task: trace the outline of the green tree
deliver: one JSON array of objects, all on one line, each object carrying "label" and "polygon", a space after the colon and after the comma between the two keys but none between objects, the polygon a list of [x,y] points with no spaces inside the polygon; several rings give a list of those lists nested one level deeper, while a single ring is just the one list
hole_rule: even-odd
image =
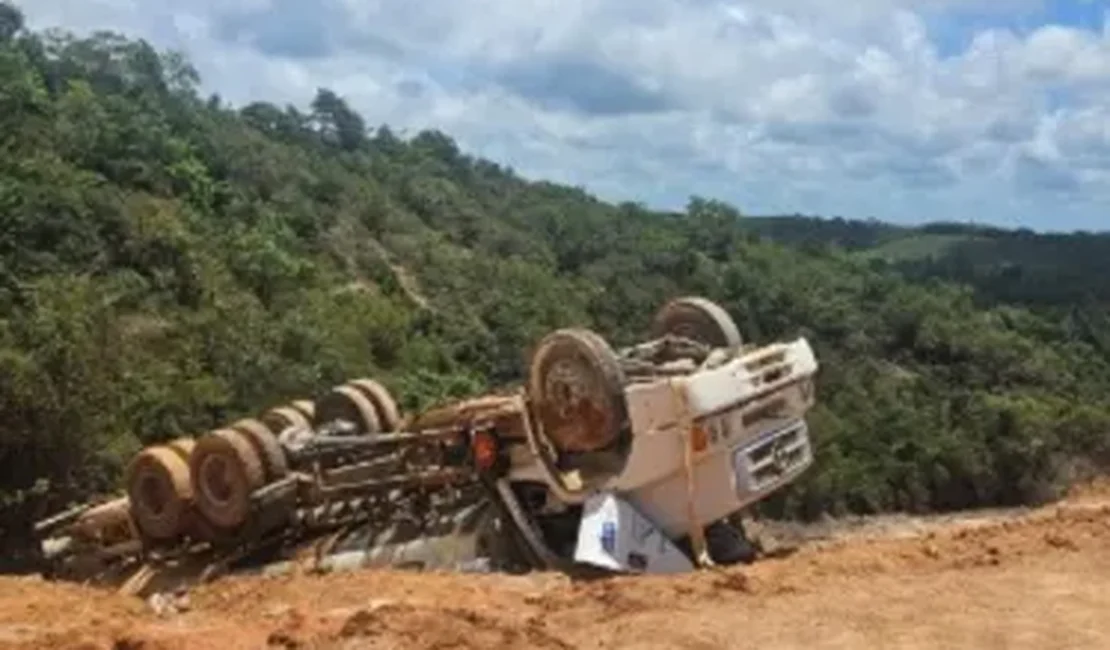
[{"label": "green tree", "polygon": [[361,116],[349,107],[346,101],[329,89],[320,88],[312,102],[313,117],[322,136],[327,141],[346,151],[354,151],[362,147],[367,140],[365,123]]},{"label": "green tree", "polygon": [[24,28],[24,15],[18,8],[7,2],[0,2],[0,44],[4,44],[12,40]]}]

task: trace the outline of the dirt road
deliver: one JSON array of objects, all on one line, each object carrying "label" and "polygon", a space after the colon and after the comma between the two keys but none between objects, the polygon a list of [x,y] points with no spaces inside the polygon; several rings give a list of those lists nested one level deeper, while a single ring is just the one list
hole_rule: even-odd
[{"label": "dirt road", "polygon": [[805,546],[789,557],[764,561],[755,566],[668,578],[625,578],[578,584],[551,574],[520,577],[367,572],[317,577],[233,578],[194,591],[184,612],[155,614],[147,603],[85,589],[14,578],[0,579],[0,648],[76,648],[229,650],[235,648],[497,649],[502,648],[673,648],[695,650],[715,648],[1037,648],[1110,648],[1110,490],[1098,489],[1052,507],[1024,514],[938,520],[891,519]]}]

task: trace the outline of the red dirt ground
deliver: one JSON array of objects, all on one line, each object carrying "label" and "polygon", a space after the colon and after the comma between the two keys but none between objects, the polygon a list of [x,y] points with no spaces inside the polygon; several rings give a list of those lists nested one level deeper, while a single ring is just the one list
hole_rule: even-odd
[{"label": "red dirt ground", "polygon": [[916,522],[912,532],[883,526],[880,533],[853,533],[806,545],[789,557],[765,560],[753,566],[672,577],[621,578],[578,584],[554,573],[514,577],[370,571],[324,576],[234,577],[194,590],[183,613],[158,614],[142,600],[91,589],[27,578],[0,578],[0,649],[63,648],[137,650],[268,648],[370,649],[647,648],[941,648],[1110,648],[1110,488],[1096,485],[1057,505],[1023,514]]}]

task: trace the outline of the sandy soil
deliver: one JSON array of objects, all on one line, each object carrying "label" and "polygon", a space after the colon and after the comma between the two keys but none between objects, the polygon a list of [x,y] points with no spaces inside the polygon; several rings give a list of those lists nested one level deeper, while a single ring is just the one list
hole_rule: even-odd
[{"label": "sandy soil", "polygon": [[529,648],[673,648],[693,650],[716,648],[1110,648],[1110,490],[1103,485],[1051,507],[1029,512],[980,514],[936,519],[887,518],[823,533],[824,540],[806,542],[793,555],[747,567],[672,577],[625,578],[576,583],[554,573],[520,577],[422,574],[373,571],[325,576],[231,578],[193,591],[183,612],[156,614],[148,603],[88,589],[24,578],[0,578],[0,648],[66,648],[134,650],[265,648],[472,649]]}]

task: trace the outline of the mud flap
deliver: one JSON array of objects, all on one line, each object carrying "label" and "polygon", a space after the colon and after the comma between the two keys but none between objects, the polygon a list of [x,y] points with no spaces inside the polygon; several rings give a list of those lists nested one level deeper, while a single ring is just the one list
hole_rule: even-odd
[{"label": "mud flap", "polygon": [[575,561],[618,572],[645,574],[679,573],[692,571],[694,567],[689,558],[649,520],[626,501],[609,492],[591,496],[584,504],[578,532],[577,544],[574,557]]}]

